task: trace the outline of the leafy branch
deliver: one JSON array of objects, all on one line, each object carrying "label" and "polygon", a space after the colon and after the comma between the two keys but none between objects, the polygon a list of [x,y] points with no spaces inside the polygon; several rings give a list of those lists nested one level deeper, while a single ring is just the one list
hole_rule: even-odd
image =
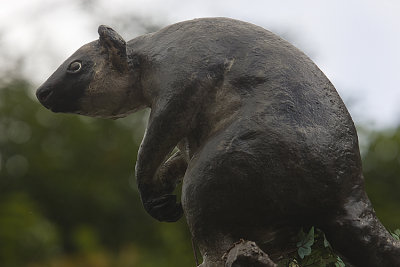
[{"label": "leafy branch", "polygon": [[283,260],[278,261],[278,267],[283,267],[345,267],[345,265],[341,258],[336,255],[333,250],[325,236],[323,232],[316,228],[312,227],[307,233],[301,230],[298,235],[298,241],[296,244],[297,250],[290,251]]}]

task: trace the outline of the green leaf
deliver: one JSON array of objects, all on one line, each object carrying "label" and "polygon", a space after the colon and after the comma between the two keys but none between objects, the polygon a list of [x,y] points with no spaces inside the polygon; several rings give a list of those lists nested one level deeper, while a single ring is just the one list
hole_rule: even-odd
[{"label": "green leaf", "polygon": [[400,241],[400,237],[394,233],[391,233],[392,237],[395,238],[395,239]]},{"label": "green leaf", "polygon": [[337,262],[335,263],[335,267],[345,267],[345,264],[339,256],[337,256]]},{"label": "green leaf", "polygon": [[304,259],[304,257],[310,255],[312,250],[311,251],[311,247],[299,247],[298,249],[298,253],[301,259]]},{"label": "green leaf", "polygon": [[390,232],[393,238],[397,239],[395,240],[400,240],[400,229],[396,229],[393,234],[393,232]]},{"label": "green leaf", "polygon": [[310,255],[311,253],[311,247],[314,243],[314,227],[312,227],[309,232],[302,240],[297,243],[298,251],[298,253],[301,259],[302,259],[306,256]]},{"label": "green leaf", "polygon": [[400,229],[396,229],[394,232],[394,234],[396,234],[399,238],[400,236]]},{"label": "green leaf", "polygon": [[329,242],[326,238],[325,234],[323,234],[323,243],[325,248],[331,247]]},{"label": "green leaf", "polygon": [[309,232],[302,240],[297,243],[297,247],[311,247],[314,243],[314,227],[312,227]]}]

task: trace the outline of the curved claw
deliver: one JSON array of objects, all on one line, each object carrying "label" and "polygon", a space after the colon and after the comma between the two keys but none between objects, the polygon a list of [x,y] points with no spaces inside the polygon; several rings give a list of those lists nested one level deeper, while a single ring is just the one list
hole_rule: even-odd
[{"label": "curved claw", "polygon": [[176,195],[167,194],[144,202],[143,203],[146,211],[154,218],[160,221],[167,222],[175,222],[181,218],[183,214],[183,210],[181,204],[176,202]]}]

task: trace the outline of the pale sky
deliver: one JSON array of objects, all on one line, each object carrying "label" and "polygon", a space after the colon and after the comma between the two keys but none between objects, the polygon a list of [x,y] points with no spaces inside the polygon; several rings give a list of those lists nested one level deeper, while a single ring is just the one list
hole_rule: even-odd
[{"label": "pale sky", "polygon": [[[92,10],[84,9],[88,1],[42,0],[0,0],[0,49],[7,52],[10,62],[16,56],[25,55],[23,73],[32,79],[33,84],[40,84],[72,53],[82,45],[97,38],[97,24],[108,24],[118,30],[113,19],[118,13],[122,20],[131,17],[138,16],[154,24],[166,25],[184,20],[202,17],[224,16],[244,20],[261,26],[283,36],[311,57],[332,82],[348,106],[355,123],[373,127],[393,127],[400,124],[400,43],[400,0],[344,0],[326,1],[318,0],[291,1],[287,0],[273,1],[260,0],[254,1],[231,0],[227,1],[209,0],[196,1],[184,0],[99,0],[99,5]],[[126,40],[136,37],[141,32],[120,32]],[[7,65],[7,60],[0,65]]]}]

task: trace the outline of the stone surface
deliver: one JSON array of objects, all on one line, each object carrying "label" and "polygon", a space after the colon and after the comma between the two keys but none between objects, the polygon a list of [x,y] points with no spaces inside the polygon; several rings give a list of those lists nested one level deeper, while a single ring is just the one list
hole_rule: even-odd
[{"label": "stone surface", "polygon": [[250,241],[241,240],[234,245],[223,257],[225,261],[225,267],[277,267],[277,265],[269,258],[267,254],[260,249],[254,242]]}]

